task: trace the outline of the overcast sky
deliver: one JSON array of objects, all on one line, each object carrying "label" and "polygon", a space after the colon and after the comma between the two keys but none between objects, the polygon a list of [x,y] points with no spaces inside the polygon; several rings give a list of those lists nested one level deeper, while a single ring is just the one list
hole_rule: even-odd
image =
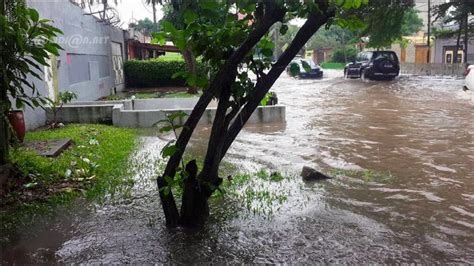
[{"label": "overcast sky", "polygon": [[[128,24],[134,20],[138,20],[143,19],[147,17],[151,20],[153,20],[152,7],[145,4],[145,0],[119,0],[116,8],[119,12],[122,23],[122,28],[128,28]],[[163,13],[161,10],[161,6],[157,5],[157,20],[161,20]],[[291,23],[300,26],[306,21],[302,19],[297,20],[292,20]]]},{"label": "overcast sky", "polygon": [[[122,28],[128,28],[128,24],[134,20],[138,20],[143,19],[147,17],[151,20],[153,20],[152,7],[145,4],[145,0],[119,0],[116,8],[119,12],[122,23]],[[157,5],[157,20],[161,19],[163,15],[161,11],[161,7]]]}]

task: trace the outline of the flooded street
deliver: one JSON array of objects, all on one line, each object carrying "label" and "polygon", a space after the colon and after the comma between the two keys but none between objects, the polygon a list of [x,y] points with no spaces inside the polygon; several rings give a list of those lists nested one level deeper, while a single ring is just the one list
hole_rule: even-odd
[{"label": "flooded street", "polygon": [[[392,82],[367,82],[344,79],[339,71],[328,71],[323,80],[296,80],[282,75],[272,90],[277,93],[280,103],[286,105],[286,124],[250,126],[239,135],[225,159],[244,171],[255,172],[262,168],[279,171],[295,177],[285,185],[289,193],[287,201],[270,217],[246,214],[225,200],[218,200],[212,204],[212,219],[204,229],[198,232],[165,228],[155,183],[156,155],[165,142],[156,137],[145,136],[136,160],[141,166],[135,177],[136,183],[130,198],[118,199],[96,206],[81,202],[76,207],[66,207],[53,217],[46,217],[27,229],[2,250],[0,263],[53,263],[156,263],[163,262],[186,263],[279,263],[364,263],[437,262],[474,263],[474,103],[465,97],[461,89],[464,80],[403,76]],[[304,183],[296,176],[305,165],[330,173],[340,171],[333,180],[320,183]],[[203,151],[209,129],[200,128],[191,144],[193,152]],[[352,171],[364,172],[366,176],[359,178],[345,176]]]}]

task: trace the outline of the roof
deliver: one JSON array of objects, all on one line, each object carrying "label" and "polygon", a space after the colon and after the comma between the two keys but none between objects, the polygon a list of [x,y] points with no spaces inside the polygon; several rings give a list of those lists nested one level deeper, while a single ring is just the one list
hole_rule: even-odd
[{"label": "roof", "polygon": [[147,43],[142,43],[136,40],[128,40],[127,42],[133,46],[135,47],[142,48],[159,51],[162,52],[178,52],[179,54],[180,50],[175,46],[171,45],[163,45]]}]

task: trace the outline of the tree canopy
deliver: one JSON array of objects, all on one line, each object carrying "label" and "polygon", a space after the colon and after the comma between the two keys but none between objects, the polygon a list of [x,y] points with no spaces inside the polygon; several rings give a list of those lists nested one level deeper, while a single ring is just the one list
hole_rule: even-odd
[{"label": "tree canopy", "polygon": [[152,33],[158,31],[158,26],[152,21],[148,18],[143,18],[145,19],[141,19],[136,22],[133,22],[129,24],[129,28],[132,28],[137,30],[141,32],[146,35],[151,36]]},{"label": "tree canopy", "polygon": [[[342,26],[356,28],[361,26],[363,17],[373,11],[374,7],[367,8],[368,0],[322,0],[308,1],[303,4],[295,0],[279,1],[260,0],[212,1],[173,0],[168,2],[175,8],[188,4],[197,4],[198,8],[183,9],[183,28],[168,21],[160,21],[163,31],[154,35],[156,42],[163,43],[170,38],[179,49],[191,49],[211,70],[210,76],[200,76],[190,73],[181,73],[187,80],[188,84],[195,85],[203,89],[203,93],[184,124],[179,126],[181,130],[176,140],[169,143],[163,153],[169,159],[163,174],[157,180],[166,221],[168,226],[194,226],[203,224],[209,214],[208,199],[223,181],[218,175],[218,169],[221,161],[239,133],[261,101],[286,67],[305,44],[324,25],[330,26],[336,24]],[[212,126],[202,169],[198,169],[194,160],[185,164],[181,162],[188,143],[198,123],[212,99],[218,99],[218,104]],[[277,23],[281,23],[279,34],[284,35],[290,32],[288,22],[296,18],[306,19],[304,23],[294,35],[283,53],[273,62],[273,50],[275,46],[270,34],[272,27]],[[182,210],[178,212],[172,190],[174,184],[179,184],[183,187]],[[184,114],[174,114],[170,119],[186,116]],[[171,126],[166,126],[163,131],[175,129]],[[396,9],[397,4],[388,7]],[[176,7],[176,1],[180,6]]]}]

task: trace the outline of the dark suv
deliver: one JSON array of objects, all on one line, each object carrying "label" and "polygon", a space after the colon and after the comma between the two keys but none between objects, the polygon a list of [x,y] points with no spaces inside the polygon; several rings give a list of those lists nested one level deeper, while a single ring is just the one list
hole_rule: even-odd
[{"label": "dark suv", "polygon": [[391,51],[366,51],[358,54],[354,62],[350,63],[345,66],[344,73],[345,78],[377,79],[386,79],[391,80],[398,76],[400,71],[399,61],[397,56],[395,52]]}]

